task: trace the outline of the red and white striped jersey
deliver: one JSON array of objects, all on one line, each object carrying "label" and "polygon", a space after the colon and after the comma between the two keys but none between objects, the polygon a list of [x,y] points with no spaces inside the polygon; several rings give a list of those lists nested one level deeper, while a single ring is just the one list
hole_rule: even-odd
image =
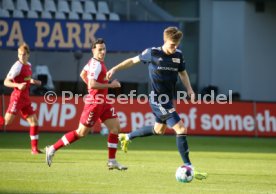
[{"label": "red and white striped jersey", "polygon": [[12,79],[14,83],[27,83],[26,88],[23,90],[19,90],[18,88],[14,88],[14,90],[12,94],[13,96],[17,96],[24,99],[29,98],[30,82],[32,74],[31,65],[31,63],[23,64],[19,61],[18,62],[17,60],[11,68],[7,76],[7,78]]},{"label": "red and white striped jersey", "polygon": [[[98,61],[97,59],[93,58],[92,57],[84,67],[83,70],[87,72],[87,79],[89,80],[93,79],[98,82],[102,84],[107,84],[108,82],[107,78],[106,80],[106,75],[107,71],[106,67],[103,61]],[[89,94],[93,96],[90,96],[95,100],[99,98],[104,99],[106,99],[106,95],[108,94],[108,89],[106,88],[104,89],[88,89]]]}]

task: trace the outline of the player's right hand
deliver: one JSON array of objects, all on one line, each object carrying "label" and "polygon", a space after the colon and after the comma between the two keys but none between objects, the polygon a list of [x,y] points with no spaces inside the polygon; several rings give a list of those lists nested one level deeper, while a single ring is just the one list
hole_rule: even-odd
[{"label": "player's right hand", "polygon": [[109,70],[106,74],[106,79],[108,80],[112,79],[111,78],[115,73],[114,69],[113,68]]},{"label": "player's right hand", "polygon": [[28,83],[23,82],[25,83],[19,83],[17,87],[19,90],[24,90],[26,88],[26,84]]},{"label": "player's right hand", "polygon": [[112,88],[116,88],[121,87],[121,85],[119,81],[115,79],[115,81],[114,79],[111,83]]}]

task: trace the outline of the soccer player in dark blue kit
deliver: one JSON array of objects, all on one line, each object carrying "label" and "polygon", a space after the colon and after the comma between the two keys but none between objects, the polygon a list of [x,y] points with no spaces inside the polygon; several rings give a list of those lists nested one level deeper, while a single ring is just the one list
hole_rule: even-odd
[{"label": "soccer player in dark blue kit", "polygon": [[[163,39],[164,37],[164,44],[160,47],[154,47],[146,49],[140,55],[125,60],[111,69],[107,73],[107,79],[110,79],[117,71],[129,68],[138,63],[141,62],[148,65],[149,74],[152,90],[149,101],[152,111],[156,118],[154,127],[146,126],[127,134],[119,134],[119,139],[121,143],[122,150],[126,152],[130,141],[135,138],[161,134],[164,134],[167,127],[167,125],[173,128],[176,133],[176,141],[178,150],[185,165],[189,165],[194,169],[190,160],[189,153],[188,143],[186,138],[187,134],[187,130],[175,109],[173,103],[173,98],[178,75],[186,88],[189,96],[194,100],[195,95],[190,83],[189,77],[185,69],[185,62],[183,59],[182,52],[177,49],[183,36],[182,32],[176,27],[169,27],[164,30]],[[207,178],[207,173],[199,172],[194,170],[195,178],[199,179],[203,179]]]}]

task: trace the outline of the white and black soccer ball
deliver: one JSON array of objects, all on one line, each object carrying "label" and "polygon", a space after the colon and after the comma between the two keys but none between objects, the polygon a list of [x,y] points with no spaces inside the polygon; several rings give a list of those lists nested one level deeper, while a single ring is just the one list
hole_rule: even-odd
[{"label": "white and black soccer ball", "polygon": [[183,165],[177,168],[175,176],[176,176],[176,180],[183,183],[188,183],[192,181],[194,176],[194,173],[192,168],[186,165]]}]

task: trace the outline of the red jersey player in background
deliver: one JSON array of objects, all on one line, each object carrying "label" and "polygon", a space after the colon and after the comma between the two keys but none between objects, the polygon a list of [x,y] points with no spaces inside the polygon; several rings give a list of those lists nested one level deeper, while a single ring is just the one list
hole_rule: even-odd
[{"label": "red jersey player in background", "polygon": [[65,146],[71,144],[76,141],[88,134],[92,127],[98,119],[105,124],[110,132],[108,136],[108,160],[107,165],[109,169],[127,170],[127,167],[120,164],[116,161],[116,156],[118,140],[118,134],[120,130],[119,119],[118,121],[117,115],[114,108],[111,104],[107,103],[108,88],[114,88],[121,87],[120,83],[116,80],[113,80],[110,84],[106,78],[106,73],[107,71],[104,62],[106,51],[106,47],[103,39],[98,39],[92,43],[92,52],[93,56],[88,62],[85,66],[80,75],[84,82],[87,84],[89,93],[85,101],[85,104],[81,116],[79,124],[78,129],[67,133],[60,139],[54,144],[46,147],[46,161],[49,167],[51,166],[52,160],[54,155],[56,151]]},{"label": "red jersey player in background", "polygon": [[30,54],[29,46],[25,43],[24,43],[18,47],[18,59],[11,68],[7,76],[4,81],[4,85],[7,87],[14,88],[14,89],[11,95],[9,105],[5,115],[3,124],[8,125],[12,123],[16,115],[20,111],[23,118],[26,119],[30,126],[31,151],[32,154],[37,154],[42,153],[38,148],[38,141],[39,137],[38,132],[38,122],[36,114],[31,105],[30,96],[30,84],[41,85],[41,81],[37,80],[31,78],[32,74],[31,65],[28,61]]}]

